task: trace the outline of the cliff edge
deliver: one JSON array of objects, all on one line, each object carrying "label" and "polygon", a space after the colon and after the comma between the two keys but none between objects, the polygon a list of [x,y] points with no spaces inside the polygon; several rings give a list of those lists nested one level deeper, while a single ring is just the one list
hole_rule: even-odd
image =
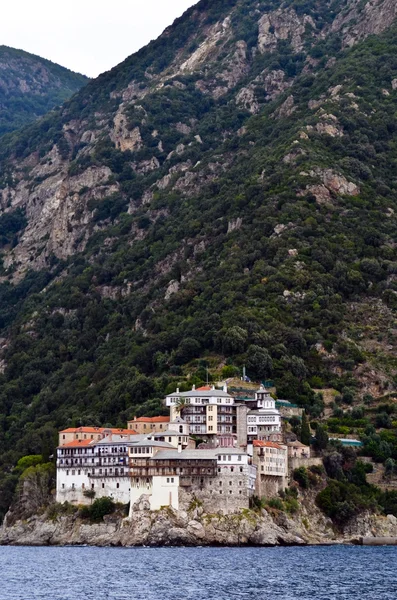
[{"label": "cliff edge", "polygon": [[277,510],[268,511],[263,509],[258,512],[247,510],[232,515],[214,514],[205,514],[199,506],[187,512],[181,511],[177,512],[167,508],[154,512],[147,510],[144,500],[129,520],[117,513],[105,516],[102,522],[89,524],[76,513],[49,517],[48,513],[33,516],[25,521],[19,520],[9,527],[6,520],[0,532],[0,545],[49,545],[138,546],[264,546],[351,543],[357,543],[362,538],[397,537],[397,518],[393,516],[382,517],[368,514],[361,515],[347,526],[343,532],[337,531],[330,520],[314,511],[310,520],[306,508],[292,518]]}]

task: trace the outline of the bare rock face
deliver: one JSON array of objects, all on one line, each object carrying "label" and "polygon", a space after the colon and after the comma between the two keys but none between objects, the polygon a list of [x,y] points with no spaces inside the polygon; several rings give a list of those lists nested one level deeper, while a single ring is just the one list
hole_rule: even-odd
[{"label": "bare rock face", "polygon": [[354,196],[359,194],[360,190],[358,186],[352,182],[349,182],[344,176],[337,174],[330,169],[326,169],[321,173],[324,184],[329,190],[333,191],[338,194],[345,195]]},{"label": "bare rock face", "polygon": [[99,546],[173,546],[177,545],[190,546],[220,546],[251,545],[264,546],[345,543],[356,541],[361,537],[397,537],[397,520],[394,516],[382,517],[371,514],[364,514],[352,520],[345,528],[343,532],[338,532],[334,529],[330,520],[309,503],[303,503],[299,512],[293,518],[282,512],[276,511],[272,514],[263,509],[260,513],[252,511],[227,515],[217,514],[206,515],[198,508],[185,512],[166,508],[154,513],[149,510],[148,498],[143,496],[135,505],[131,518],[127,519],[117,514],[105,516],[103,522],[96,524],[90,524],[74,515],[63,515],[47,518],[46,515],[34,516],[26,520],[9,523],[5,521],[0,531],[0,545],[81,545],[85,544]]},{"label": "bare rock face", "polygon": [[254,114],[260,111],[260,104],[255,94],[255,88],[260,87],[267,93],[266,101],[271,101],[277,98],[282,93],[291,86],[293,82],[286,79],[284,71],[280,70],[271,70],[265,69],[262,73],[253,80],[247,87],[243,87],[236,95],[236,103]]},{"label": "bare rock face", "polygon": [[293,95],[291,95],[287,97],[287,98],[277,109],[274,114],[274,117],[279,118],[277,119],[287,118],[292,115],[296,108],[294,104],[294,99]]},{"label": "bare rock face", "polygon": [[228,228],[227,233],[230,233],[241,228],[243,221],[241,217],[238,217],[238,218],[231,220],[228,224]]},{"label": "bare rock face", "polygon": [[164,299],[167,300],[174,294],[178,292],[180,287],[179,282],[175,280],[171,280],[173,281],[170,281],[165,293]]},{"label": "bare rock face", "polygon": [[397,16],[397,3],[393,0],[373,0],[367,1],[364,5],[358,0],[350,0],[349,10],[340,12],[332,23],[331,32],[342,32],[342,37],[344,46],[352,46],[359,41],[373,34],[379,34],[386,30],[393,22]]},{"label": "bare rock face", "polygon": [[275,51],[278,41],[290,39],[292,47],[296,52],[300,52],[303,47],[303,38],[307,26],[316,28],[315,24],[312,18],[308,15],[298,16],[296,12],[292,9],[284,9],[280,8],[275,11],[263,15],[259,21],[258,48],[261,53]]},{"label": "bare rock face", "polygon": [[[90,213],[86,209],[86,203],[89,197],[101,198],[116,192],[119,187],[115,184],[107,184],[112,171],[107,167],[90,167],[78,176],[68,176],[67,165],[56,156],[51,167],[57,169],[54,174],[45,177],[48,172],[48,165],[38,165],[32,172],[36,177],[45,179],[33,187],[23,180],[12,190],[6,189],[1,192],[1,203],[5,204],[11,196],[11,208],[24,206],[28,220],[28,224],[17,246],[4,259],[4,266],[8,269],[12,264],[19,265],[23,268],[28,265],[35,268],[45,267],[47,257],[53,252],[58,258],[65,258],[84,248],[87,237],[81,235],[90,221]],[[86,197],[79,194],[80,189],[86,189]]]},{"label": "bare rock face", "polygon": [[313,177],[317,177],[321,179],[321,183],[317,184],[308,185],[305,190],[298,193],[299,196],[303,196],[307,194],[311,194],[315,196],[318,203],[321,204],[333,204],[333,198],[332,194],[340,195],[355,196],[360,194],[360,188],[352,182],[350,182],[343,176],[334,172],[330,169],[317,169],[307,174]]},{"label": "bare rock face", "polygon": [[140,132],[139,127],[136,127],[131,130],[128,129],[127,124],[127,119],[123,112],[121,107],[114,118],[114,127],[110,135],[111,139],[115,144],[116,148],[117,148],[124,152],[125,150],[136,151],[140,149],[143,144]]},{"label": "bare rock face", "polygon": [[181,64],[175,74],[178,72],[186,73],[187,72],[192,72],[199,69],[204,64],[210,60],[215,58],[219,51],[219,47],[222,41],[227,39],[229,33],[231,28],[230,17],[226,17],[223,22],[219,22],[212,26],[207,32],[206,38],[187,60]]}]

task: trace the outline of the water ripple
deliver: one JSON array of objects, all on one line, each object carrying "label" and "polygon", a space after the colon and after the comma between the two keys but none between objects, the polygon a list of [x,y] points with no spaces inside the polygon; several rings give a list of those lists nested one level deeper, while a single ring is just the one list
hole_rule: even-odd
[{"label": "water ripple", "polygon": [[0,600],[108,600],[311,600],[397,600],[397,548],[339,547],[278,548],[71,548],[26,548],[0,547]]}]

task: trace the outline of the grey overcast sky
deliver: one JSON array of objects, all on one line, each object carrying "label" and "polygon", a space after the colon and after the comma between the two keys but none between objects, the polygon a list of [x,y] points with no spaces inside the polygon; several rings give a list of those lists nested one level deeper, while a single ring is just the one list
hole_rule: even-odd
[{"label": "grey overcast sky", "polygon": [[156,37],[189,7],[195,4],[197,0],[67,0],[59,2],[52,0],[2,0],[0,27],[0,44],[22,49],[51,60],[75,71],[94,77],[111,68]]}]

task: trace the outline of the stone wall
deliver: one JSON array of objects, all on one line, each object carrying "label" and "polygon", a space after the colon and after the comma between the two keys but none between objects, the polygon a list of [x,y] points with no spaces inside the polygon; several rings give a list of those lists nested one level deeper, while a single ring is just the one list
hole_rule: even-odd
[{"label": "stone wall", "polygon": [[288,460],[288,465],[289,475],[294,470],[301,467],[309,468],[310,466],[317,465],[323,465],[322,458],[318,457],[304,458],[300,458],[296,457],[292,458],[290,457]]},{"label": "stone wall", "polygon": [[237,440],[237,447],[247,447],[247,417],[248,409],[247,405],[236,405],[236,418]]},{"label": "stone wall", "polygon": [[221,470],[217,477],[200,480],[191,486],[179,487],[179,508],[186,511],[196,500],[202,504],[204,510],[208,513],[215,513],[221,511],[225,514],[237,512],[244,508],[249,508],[250,499],[251,493],[249,487],[249,475],[247,465],[245,465],[240,473],[240,467],[236,467],[232,473],[229,468]]},{"label": "stone wall", "polygon": [[286,478],[277,476],[267,475],[263,475],[258,473],[256,485],[256,495],[261,498],[263,497],[270,498],[278,496],[280,491],[283,491],[286,487]]}]

